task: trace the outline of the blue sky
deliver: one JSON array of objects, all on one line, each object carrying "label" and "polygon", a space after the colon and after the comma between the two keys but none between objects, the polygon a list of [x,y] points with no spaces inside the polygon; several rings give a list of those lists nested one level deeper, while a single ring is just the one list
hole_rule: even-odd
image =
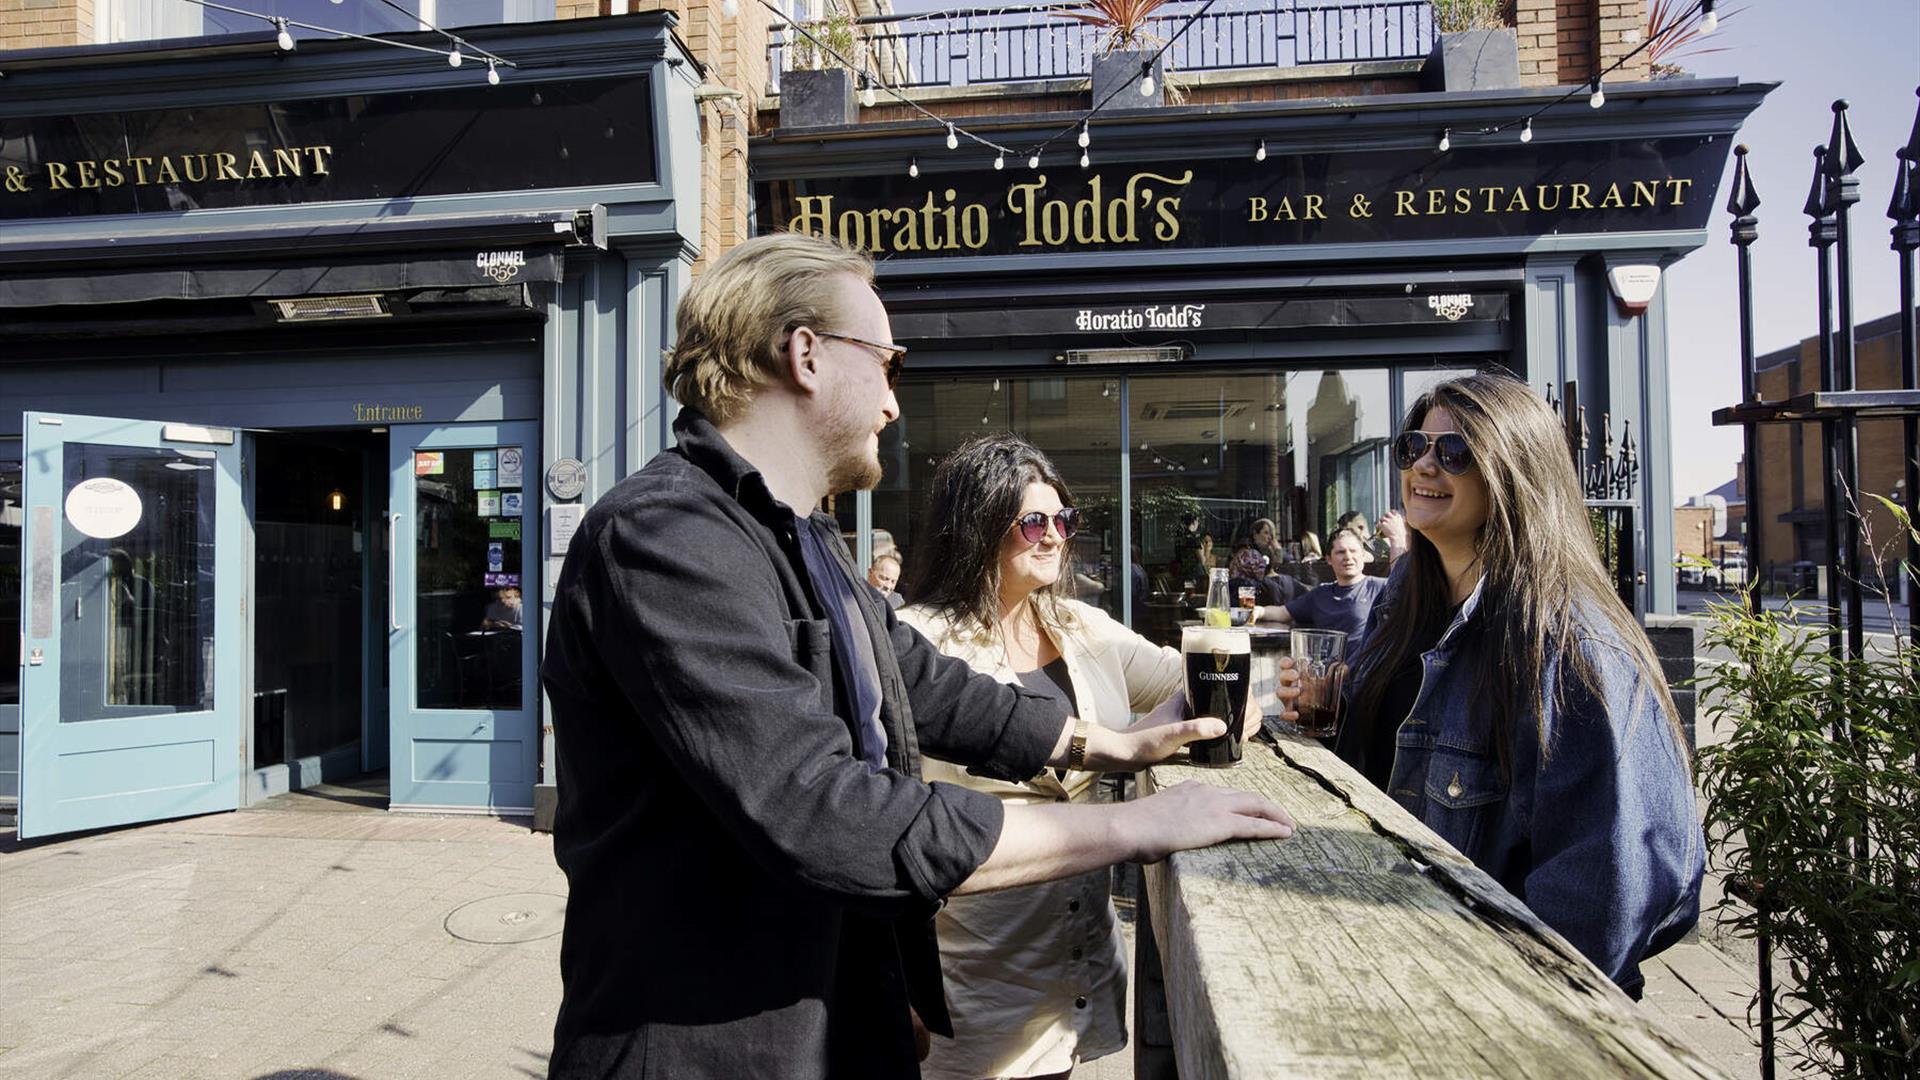
[{"label": "blue sky", "polygon": [[[1858,171],[1862,200],[1852,211],[1856,323],[1898,310],[1897,261],[1889,246],[1890,221],[1885,215],[1895,173],[1894,151],[1908,139],[1920,101],[1920,0],[1724,0],[1721,6],[1747,9],[1723,23],[1707,44],[1725,51],[1680,60],[1693,75],[1780,83],[1741,132],[1760,199],[1760,240],[1753,246],[1756,350],[1763,354],[1817,333],[1816,265],[1802,210],[1813,171],[1812,147],[1826,142],[1832,127],[1831,102],[1848,99],[1850,124],[1867,163]],[[1712,409],[1735,403],[1739,394],[1739,344],[1733,248],[1728,239],[1729,215],[1716,211],[1707,246],[1687,256],[1667,273],[1675,499],[1705,492],[1731,478],[1742,448],[1739,428],[1712,429]]]}]

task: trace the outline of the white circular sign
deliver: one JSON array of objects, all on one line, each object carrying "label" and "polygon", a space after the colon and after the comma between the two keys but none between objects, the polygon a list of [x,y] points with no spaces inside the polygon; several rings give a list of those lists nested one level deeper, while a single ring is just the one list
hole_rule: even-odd
[{"label": "white circular sign", "polygon": [[143,511],[141,499],[135,489],[120,480],[104,477],[85,481],[71,489],[65,501],[65,513],[68,520],[77,530],[91,538],[114,539],[131,531],[140,521]]}]

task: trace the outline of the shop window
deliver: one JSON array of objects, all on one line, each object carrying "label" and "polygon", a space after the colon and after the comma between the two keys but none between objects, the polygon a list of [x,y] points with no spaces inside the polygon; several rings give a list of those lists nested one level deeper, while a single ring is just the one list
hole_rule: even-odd
[{"label": "shop window", "polygon": [[[0,707],[19,705],[21,662],[19,650],[22,639],[20,619],[22,530],[23,526],[23,480],[18,441],[0,442]],[[0,761],[0,772],[10,771],[11,763]],[[0,721],[0,735],[12,728]],[[0,797],[10,794],[0,787]]]},{"label": "shop window", "polygon": [[[371,35],[422,30],[427,23],[445,28],[553,19],[555,0],[395,0],[400,10],[382,3],[335,4],[329,0],[255,0],[250,4],[233,6],[268,15],[354,33]],[[97,19],[99,44],[255,32],[272,27],[261,19],[203,7],[185,0],[102,0]],[[294,27],[291,31],[297,39],[325,38],[329,35]]]},{"label": "shop window", "polygon": [[988,374],[949,378],[909,378],[897,389],[903,419],[884,430],[882,441],[883,480],[873,495],[873,520],[877,537],[883,531],[900,547],[910,572],[901,589],[908,604],[916,599],[906,585],[916,564],[915,555],[931,528],[925,503],[935,468],[951,451],[975,435],[1010,430],[1029,440],[1050,457],[1083,513],[1079,533],[1072,545],[1072,586],[1075,596],[1121,616],[1122,575],[1129,562],[1120,547],[1120,381],[1106,377],[1041,378],[1007,377]]}]

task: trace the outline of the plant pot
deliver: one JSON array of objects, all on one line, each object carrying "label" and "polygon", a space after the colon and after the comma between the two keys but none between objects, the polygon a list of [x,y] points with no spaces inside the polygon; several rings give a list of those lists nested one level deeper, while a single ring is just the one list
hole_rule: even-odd
[{"label": "plant pot", "polygon": [[1165,83],[1163,63],[1157,62],[1153,66],[1154,93],[1149,96],[1140,95],[1138,86],[1143,65],[1154,58],[1153,52],[1142,50],[1118,50],[1094,58],[1091,70],[1091,101],[1096,106],[1111,99],[1105,110],[1159,107],[1165,104]]},{"label": "plant pot", "polygon": [[853,74],[843,69],[835,68],[818,70],[795,70],[782,73],[780,81],[780,127],[785,128],[848,126],[859,121]]},{"label": "plant pot", "polygon": [[1513,28],[1440,33],[1420,75],[1424,89],[1439,91],[1519,89],[1517,34]]}]

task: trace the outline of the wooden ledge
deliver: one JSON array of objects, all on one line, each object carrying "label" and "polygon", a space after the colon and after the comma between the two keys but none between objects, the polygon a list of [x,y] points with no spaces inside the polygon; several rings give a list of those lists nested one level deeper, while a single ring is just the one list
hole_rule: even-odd
[{"label": "wooden ledge", "polygon": [[1141,774],[1142,794],[1187,780],[1259,792],[1286,806],[1301,826],[1289,841],[1239,842],[1181,854],[1145,869],[1145,899],[1160,960],[1180,1080],[1219,1078],[1522,1078],[1721,1077],[1722,1073],[1645,1019],[1611,981],[1495,882],[1318,743],[1282,734],[1275,743],[1250,743],[1240,766],[1222,771],[1169,763]]}]

